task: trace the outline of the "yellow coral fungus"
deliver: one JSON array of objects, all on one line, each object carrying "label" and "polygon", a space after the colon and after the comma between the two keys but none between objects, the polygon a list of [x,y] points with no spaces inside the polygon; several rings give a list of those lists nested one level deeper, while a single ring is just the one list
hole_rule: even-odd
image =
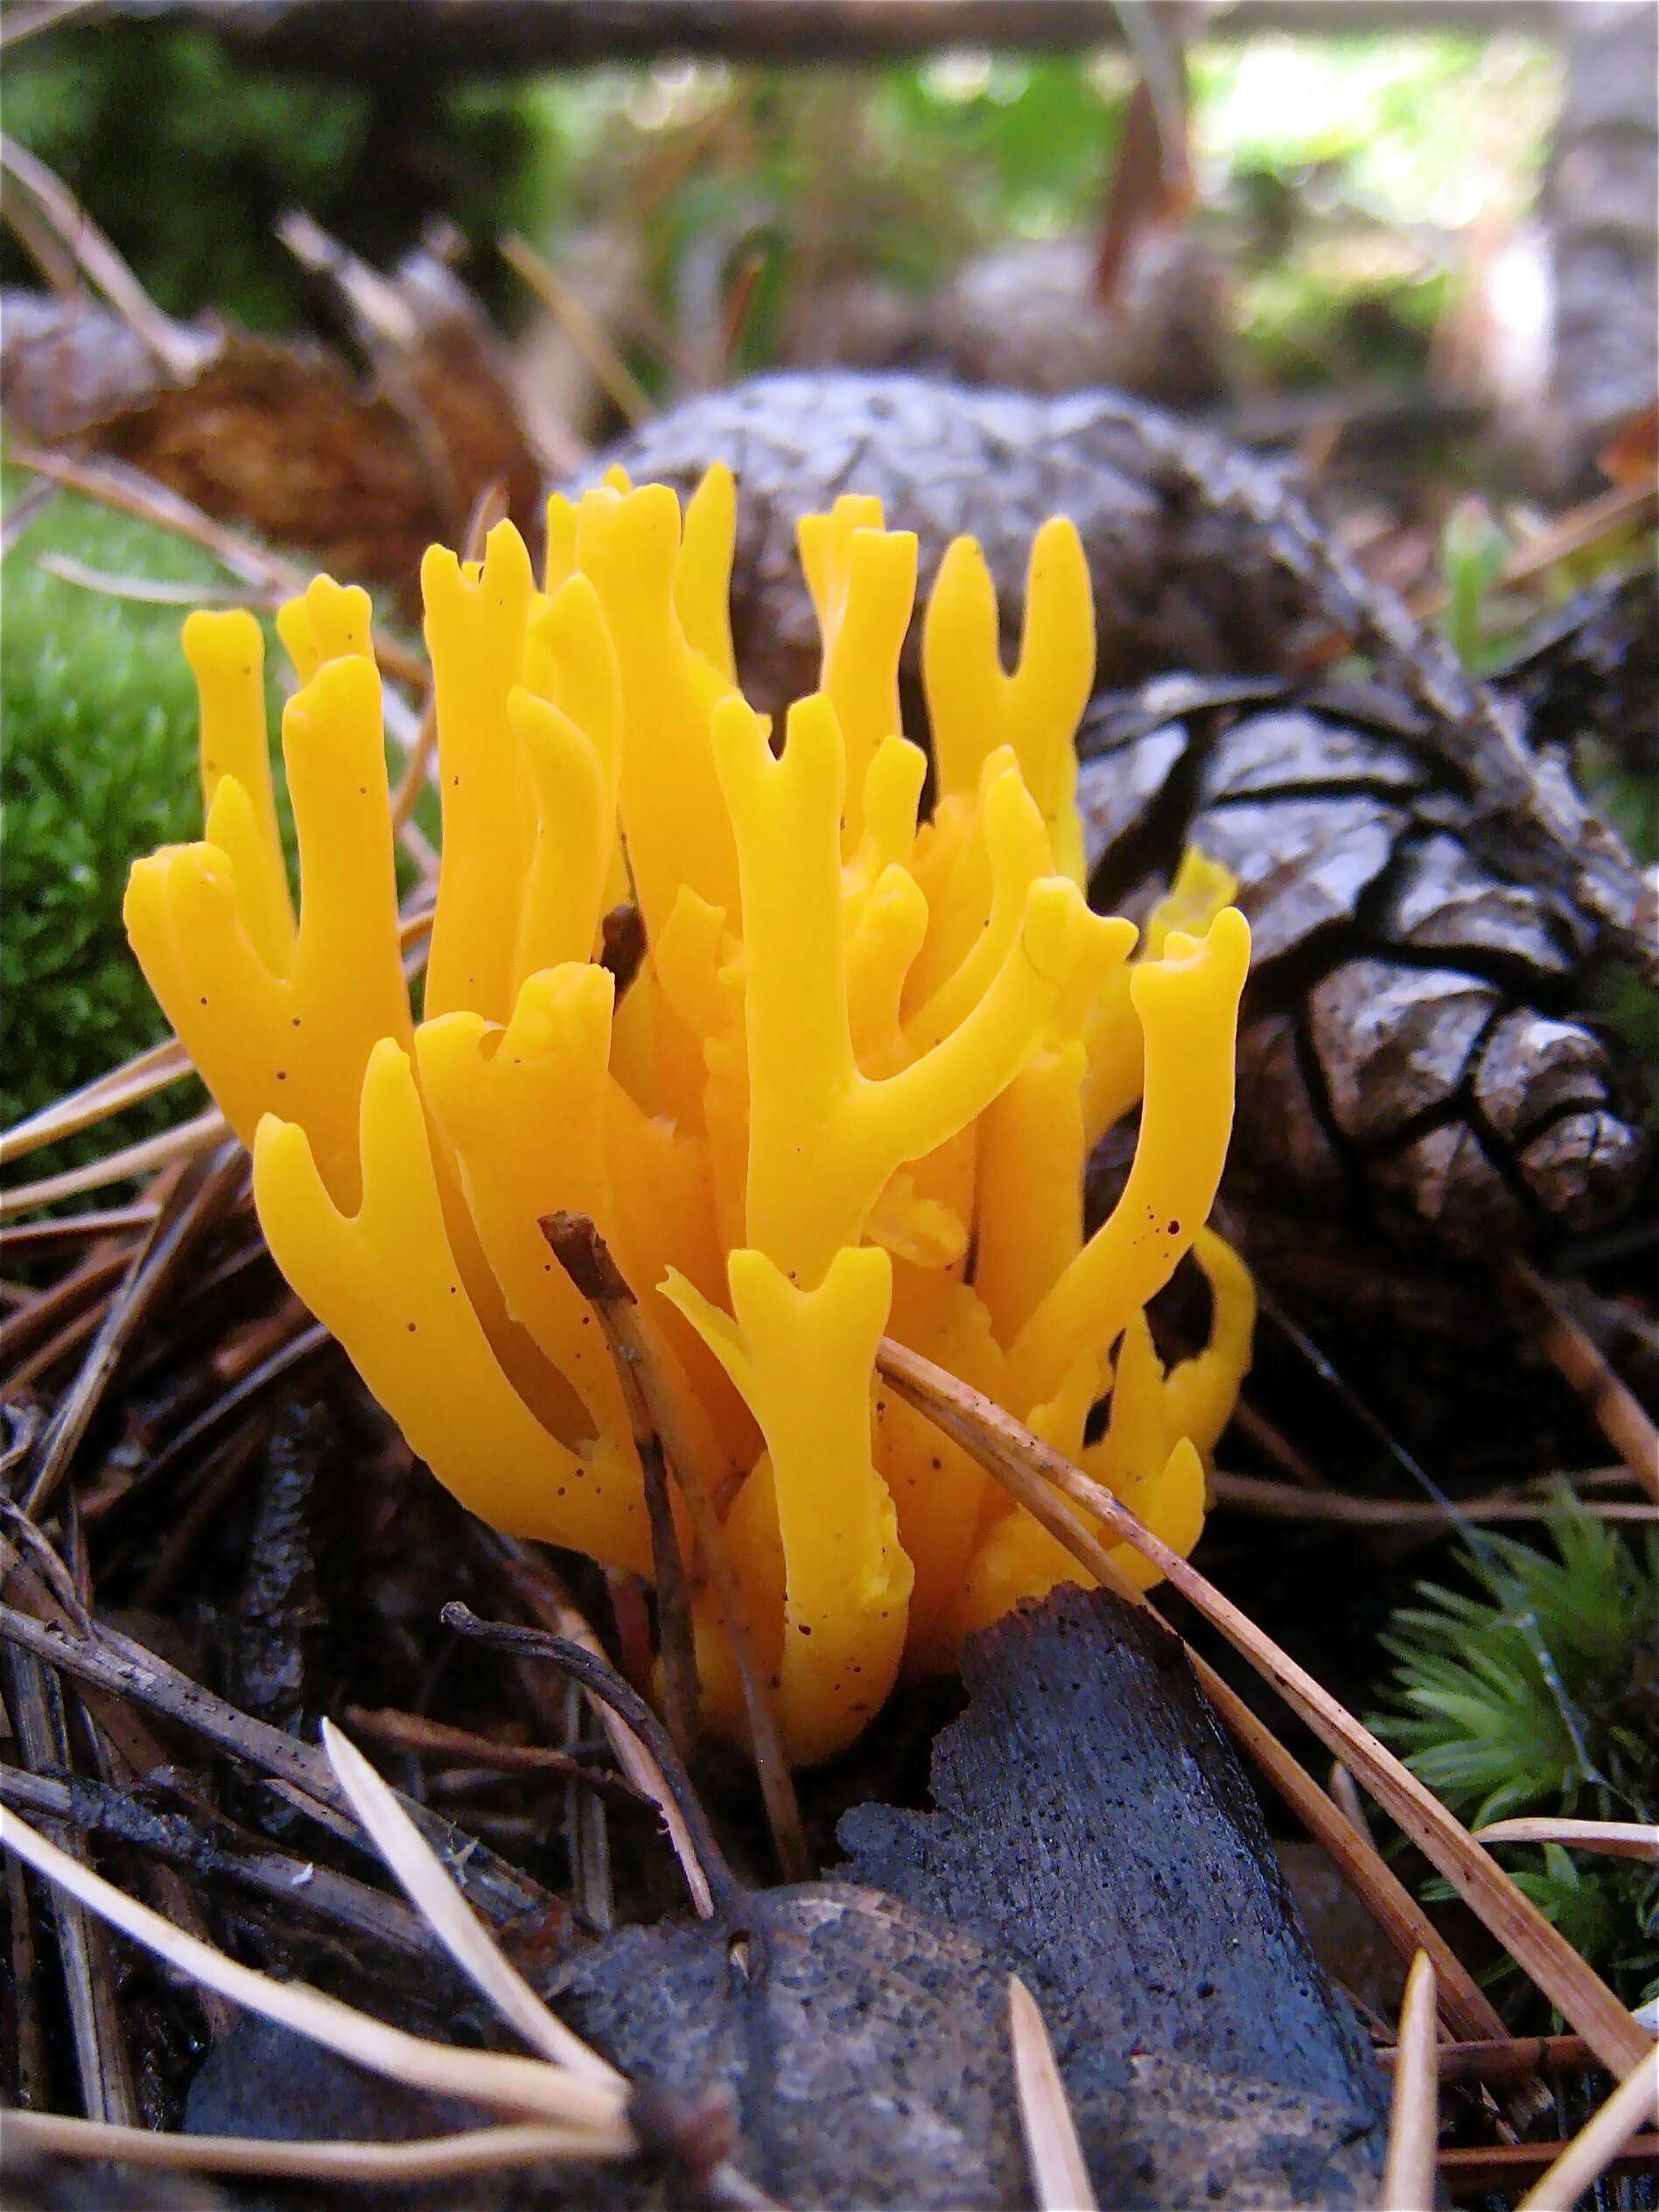
[{"label": "yellow coral fungus", "polygon": [[[363,598],[319,578],[277,624],[299,680],[282,733],[300,855],[297,920],[278,838],[261,707],[259,630],[248,615],[193,615],[184,637],[200,694],[206,839],[136,864],[126,919],[144,972],[234,1128],[253,1147],[256,1200],[274,1256],[444,1483],[486,1520],[639,1573],[651,1560],[640,1468],[600,1332],[537,1231],[550,1212],[591,1214],[629,1280],[689,1467],[712,1501],[791,1757],[818,1760],[849,1742],[906,1667],[948,1666],[962,1634],[1080,1570],[965,1454],[874,1383],[884,1331],[964,1377],[1103,1480],[1171,1544],[1190,1549],[1204,1513],[1204,1470],[1247,1365],[1253,1305],[1248,1273],[1207,1227],[1232,1118],[1235,1032],[1249,938],[1221,872],[1191,858],[1144,934],[1087,910],[1072,740],[1095,662],[1089,582],[1074,530],[1053,521],[1034,544],[1017,668],[1001,667],[995,591],[970,540],[951,548],[929,599],[922,641],[938,798],[920,820],[928,760],[900,729],[898,658],[912,616],[917,547],[862,498],[802,523],[800,550],[822,634],[822,687],[773,732],[736,685],[727,605],[735,511],[731,478],[714,470],[682,516],[670,492],[620,481],[550,506],[542,578],[507,523],[473,564],[434,548],[424,569],[444,834],[422,1022],[413,1023],[400,955],[378,685]],[[1208,1343],[1166,1371],[1145,1308],[1190,1252],[1211,1290]],[[696,1555],[690,1561],[706,1712],[730,1734],[745,1726],[718,1610]],[[1082,1169],[1102,1130],[1138,1107],[1138,1143],[1120,1204],[1084,1238]],[[620,997],[599,956],[606,914],[623,897],[638,906],[647,951]]]}]

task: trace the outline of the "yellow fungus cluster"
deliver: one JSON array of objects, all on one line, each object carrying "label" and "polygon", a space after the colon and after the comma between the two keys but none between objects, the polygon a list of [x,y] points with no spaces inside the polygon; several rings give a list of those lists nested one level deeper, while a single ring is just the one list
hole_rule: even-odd
[{"label": "yellow fungus cluster", "polygon": [[[727,612],[734,486],[716,469],[690,501],[619,481],[550,506],[542,582],[510,524],[492,531],[480,563],[432,548],[422,570],[443,816],[442,856],[417,1025],[403,968],[378,679],[364,594],[318,578],[277,624],[300,683],[283,718],[283,750],[300,857],[297,918],[279,841],[264,727],[261,632],[248,613],[195,613],[184,634],[200,691],[206,837],[137,863],[125,904],[130,938],[157,997],[253,1161],[257,1212],[277,1264],[444,1484],[486,1521],[637,1573],[651,1564],[642,1483],[621,1390],[595,1321],[537,1226],[560,1209],[592,1215],[639,1299],[645,1339],[720,1526],[791,1758],[808,1762],[845,1746],[886,1696],[900,1667],[948,1666],[962,1634],[1080,1570],[969,1458],[874,1381],[884,1331],[982,1390],[1110,1488],[1178,1550],[1198,1536],[1210,1452],[1247,1364],[1253,1297],[1242,1264],[1206,1227],[1232,1119],[1236,1022],[1249,937],[1220,872],[1192,858],[1144,934],[1087,908],[1072,739],[1094,673],[1092,597],[1076,533],[1052,521],[1034,541],[1018,667],[1004,671],[992,582],[971,540],[951,547],[927,606],[922,648],[936,799],[919,821],[928,759],[901,734],[897,667],[915,592],[916,542],[858,497],[802,523],[800,550],[822,635],[821,690],[791,708],[780,739],[738,690]],[[1165,1372],[1144,1309],[1191,1251],[1212,1290],[1208,1344]],[[742,1710],[719,1615],[685,1529],[707,1715],[738,1735]],[[1085,1242],[1082,1169],[1102,1132],[1138,1106],[1138,1144],[1121,1202]],[[598,956],[605,916],[636,906],[647,952],[622,992]],[[1084,1441],[1091,1410],[1110,1392],[1104,1433]]]}]

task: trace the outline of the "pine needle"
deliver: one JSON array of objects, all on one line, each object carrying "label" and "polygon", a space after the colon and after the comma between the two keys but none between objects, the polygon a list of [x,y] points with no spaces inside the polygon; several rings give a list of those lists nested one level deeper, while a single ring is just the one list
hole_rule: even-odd
[{"label": "pine needle", "polygon": [[1078,2138],[1075,2121],[1040,2007],[1017,1974],[1009,1982],[1009,2026],[1022,2128],[1031,2167],[1033,2197],[1040,2212],[1096,2212],[1096,2199]]},{"label": "pine needle", "polygon": [[1395,2063],[1388,2149],[1380,2202],[1382,2212],[1424,2212],[1435,2203],[1435,2157],[1438,2138],[1438,2084],[1436,2026],[1436,1976],[1429,1955],[1419,1952],[1408,1978],[1400,2019]]},{"label": "pine needle", "polygon": [[586,2136],[591,2156],[626,2156],[637,2146],[618,2090],[542,2061],[442,2045],[394,2028],[301,1982],[277,1982],[178,1928],[72,1858],[14,1813],[0,1807],[0,1843],[94,1913],[169,1964],[248,2010],[289,2028],[365,2069],[437,2096],[460,2099],[520,2115],[534,2114]]},{"label": "pine needle", "polygon": [[626,2089],[621,2076],[550,2012],[505,1956],[472,1911],[434,1853],[371,1764],[326,1718],[320,1727],[324,1749],[352,1809],[410,1900],[459,1968],[531,2047],[550,2062],[616,2089]]}]

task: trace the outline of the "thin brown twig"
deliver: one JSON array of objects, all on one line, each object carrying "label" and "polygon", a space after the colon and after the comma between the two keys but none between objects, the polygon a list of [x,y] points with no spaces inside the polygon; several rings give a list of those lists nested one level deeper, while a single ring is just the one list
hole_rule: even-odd
[{"label": "thin brown twig", "polygon": [[[1443,2082],[1498,2082],[1564,2068],[1588,2069],[1600,2062],[1581,2037],[1569,2034],[1519,2038],[1506,2036],[1439,2045],[1437,2063]],[[1385,2046],[1375,2052],[1379,2063],[1390,2067],[1396,2062],[1396,2051]]]},{"label": "thin brown twig", "polygon": [[738,354],[758,292],[759,281],[766,265],[765,253],[758,247],[751,247],[743,254],[730,280],[723,306],[719,359],[722,380],[730,381],[734,374]]},{"label": "thin brown twig", "polygon": [[1256,1446],[1271,1462],[1280,1467],[1293,1486],[1313,1494],[1329,1494],[1329,1485],[1319,1469],[1288,1438],[1249,1400],[1242,1396],[1234,1410],[1233,1424],[1237,1433]]},{"label": "thin brown twig", "polygon": [[[710,1918],[715,1911],[714,1895],[694,1840],[662,1767],[649,1747],[612,1706],[598,1699],[591,1699],[623,1770],[655,1804],[662,1819],[698,1917]],[[605,1665],[605,1655],[592,1628],[564,1593],[547,1563],[514,1539],[500,1538],[508,1582],[522,1603],[548,1634],[576,1643]]]},{"label": "thin brown twig", "polygon": [[321,1324],[305,1325],[303,1308],[293,1320],[293,1334],[200,1413],[144,1463],[133,1480],[99,1517],[106,1517],[117,1503],[124,1509],[136,1495],[149,1494],[184,1458],[234,1420],[274,1385],[330,1348],[334,1340]]},{"label": "thin brown twig", "polygon": [[[301,566],[212,518],[181,496],[137,469],[105,458],[92,463],[40,449],[18,448],[6,457],[16,466],[138,519],[191,539],[251,584],[290,595],[303,591],[310,578]],[[384,671],[416,689],[424,687],[429,674],[425,662],[397,638],[377,626],[371,632],[377,660]]]},{"label": "thin brown twig", "polygon": [[376,1708],[346,1705],[342,1718],[357,1734],[390,1748],[422,1756],[440,1758],[506,1774],[542,1774],[639,1805],[654,1806],[654,1802],[626,1776],[591,1764],[572,1753],[538,1744],[507,1743],[421,1715],[388,1707]]},{"label": "thin brown twig", "polygon": [[8,558],[28,529],[60,495],[58,487],[37,478],[8,500],[0,518],[0,559]]},{"label": "thin brown twig", "polygon": [[[86,1560],[79,1543],[71,1494],[69,1521],[74,1571],[54,1555],[18,1509],[10,1524],[32,1564],[24,1564],[11,1545],[0,1541],[0,1569],[8,1592],[38,1614],[80,1634],[91,1632],[86,1606]],[[78,1686],[77,1699],[87,1725],[87,1741],[104,1782],[88,1785],[76,1774],[68,1787],[82,1795],[74,1806],[74,1827],[80,1830],[98,1824],[86,1815],[85,1791],[122,1783],[129,1791],[134,1777],[158,1773],[169,1761],[159,1743],[130,1709],[94,1690]],[[200,1936],[206,1934],[195,1893],[171,1866],[153,1866],[150,1882],[177,1923]],[[195,1994],[202,2019],[210,2034],[220,2034],[229,2026],[229,2008],[217,1993],[200,1988]],[[182,1793],[192,1810],[204,1810],[187,1788]]]},{"label": "thin brown twig", "polygon": [[1510,1274],[1541,1310],[1544,1322],[1541,1339],[1544,1353],[1585,1404],[1601,1433],[1656,1505],[1659,1505],[1659,1431],[1594,1343],[1567,1311],[1555,1289],[1518,1256],[1511,1262]]},{"label": "thin brown twig", "polygon": [[181,1262],[205,1235],[219,1223],[242,1176],[246,1163],[240,1146],[228,1146],[213,1161],[203,1161],[186,1173],[135,1251],[130,1273],[114,1297],[81,1367],[47,1430],[26,1502],[26,1511],[38,1518],[68,1469],[129,1342],[170,1291]]},{"label": "thin brown twig", "polygon": [[[642,1479],[656,1593],[665,1721],[680,1759],[687,1758],[697,1730],[698,1684],[689,1586],[670,1502],[668,1454],[638,1368],[650,1356],[637,1323],[634,1297],[591,1217],[561,1211],[546,1216],[538,1223],[550,1248],[577,1291],[594,1311],[616,1369]],[[676,1467],[680,1492],[703,1479],[701,1469]]]},{"label": "thin brown twig", "polygon": [[541,256],[519,235],[511,233],[497,242],[503,258],[550,312],[630,425],[636,428],[651,419],[657,410],[608,335],[582,300]]},{"label": "thin brown twig", "polygon": [[147,1097],[191,1072],[189,1062],[176,1038],[170,1036],[117,1068],[69,1094],[0,1134],[0,1166],[32,1150],[80,1130],[126,1106]]},{"label": "thin brown twig", "polygon": [[[120,1712],[118,1701],[130,1699],[293,1788],[327,1813],[344,1802],[323,1754],[282,1730],[242,1713],[145,1648],[103,1622],[94,1622],[89,1634],[77,1634],[55,1605],[41,1606],[26,1576],[14,1576],[6,1585],[18,1602],[0,1604],[0,1635],[97,1690],[110,1693],[113,1711]],[[494,1922],[544,1912],[554,1900],[529,1878],[508,1866],[464,1830],[425,1807],[411,1806],[410,1810],[472,1900]]]},{"label": "thin brown twig", "polygon": [[[1550,520],[1546,527],[1513,549],[1496,579],[1500,587],[1509,588],[1531,581],[1567,559],[1585,552],[1617,531],[1643,525],[1656,499],[1651,485],[1614,486]],[[1411,597],[1411,611],[1421,620],[1443,612],[1450,594],[1439,584]]]},{"label": "thin brown twig", "polygon": [[30,199],[94,287],[174,383],[189,382],[220,344],[219,338],[174,322],[156,306],[109,240],[46,164],[8,137],[0,134],[0,165]]},{"label": "thin brown twig", "polygon": [[38,555],[35,565],[61,580],[96,595],[133,603],[164,606],[238,607],[263,612],[274,611],[281,596],[274,588],[171,582],[99,570],[71,556],[48,552]]},{"label": "thin brown twig", "polygon": [[[575,1285],[593,1308],[615,1363],[643,1466],[648,1455],[664,1457],[692,1525],[700,1568],[707,1576],[720,1611],[744,1697],[756,1771],[780,1871],[788,1881],[808,1880],[811,1863],[800,1809],[763,1671],[757,1662],[738,1579],[732,1570],[708,1483],[683,1434],[636,1300],[594,1224],[587,1216],[550,1215],[542,1230]],[[696,1663],[688,1605],[683,1610],[685,1647],[682,1663],[691,1670],[694,1692]]]},{"label": "thin brown twig", "polygon": [[72,1823],[85,1831],[106,1836],[191,1874],[197,1884],[221,1880],[312,1917],[354,1942],[368,1939],[416,1958],[433,1960],[442,1955],[419,1916],[379,1890],[314,1862],[265,1847],[252,1850],[223,1842],[173,1806],[162,1814],[129,1792],[78,1776],[67,1782],[0,1766],[0,1802],[39,1819]]},{"label": "thin brown twig", "polygon": [[391,820],[395,832],[403,832],[428,782],[437,748],[438,723],[435,692],[429,690],[415,739],[408,748],[399,780],[391,798]]},{"label": "thin brown twig", "polygon": [[458,1600],[444,1606],[440,1617],[445,1625],[461,1634],[550,1662],[578,1684],[594,1701],[613,1712],[655,1763],[676,1810],[707,1892],[716,1908],[729,1916],[745,1894],[715,1837],[707,1816],[660,1718],[604,1657],[570,1638],[518,1625],[482,1620]]},{"label": "thin brown twig", "polygon": [[8,1372],[8,1390],[18,1387],[18,1373],[15,1364],[27,1347],[43,1337],[66,1314],[72,1316],[127,1270],[130,1259],[130,1246],[112,1244],[97,1248],[48,1289],[33,1293],[27,1303],[0,1323],[0,1363]]},{"label": "thin brown twig", "polygon": [[[136,2103],[115,2000],[107,1936],[72,1891],[52,1890],[52,1906],[58,1942],[58,1956],[83,2110],[92,2118],[122,2124],[136,2118]],[[0,1682],[22,1766],[32,1774],[63,1772],[71,1766],[63,1686],[48,1667],[24,1651],[9,1649],[0,1656]],[[52,1845],[74,1865],[85,1863],[86,1839],[73,1822],[55,1823]]]},{"label": "thin brown twig", "polygon": [[35,1939],[35,1909],[21,1866],[9,1858],[5,1863],[6,1896],[9,1922],[9,1959],[12,2018],[15,2024],[14,2079],[20,2101],[26,2105],[42,2106],[50,2096],[50,2069],[39,1984],[40,1953]]},{"label": "thin brown twig", "polygon": [[102,1239],[124,1232],[148,1228],[158,1217],[158,1207],[146,1201],[122,1208],[92,1209],[84,1213],[20,1224],[0,1224],[0,1252],[9,1260],[68,1245]]},{"label": "thin brown twig", "polygon": [[[40,1377],[48,1374],[87,1342],[99,1326],[113,1292],[109,1292],[70,1319],[29,1356],[10,1370],[0,1382],[0,1403],[15,1403],[32,1388]],[[129,1262],[124,1251],[118,1256],[120,1263],[117,1273],[124,1272]]]},{"label": "thin brown twig", "polygon": [[0,1218],[31,1212],[122,1180],[132,1180],[162,1167],[190,1160],[226,1136],[228,1125],[216,1108],[192,1120],[85,1166],[0,1193]]},{"label": "thin brown twig", "polygon": [[[1507,2194],[1547,2171],[1558,2146],[1547,2142],[1441,2150],[1438,2159],[1438,2174],[1447,2190],[1459,2202],[1477,2193],[1496,2192]],[[1601,2169],[1605,2177],[1653,2174],[1659,2166],[1659,2132],[1633,2137],[1623,2152],[1607,2161]]]},{"label": "thin brown twig", "polygon": [[[1428,1501],[1359,1498],[1335,1493],[1312,1493],[1290,1484],[1215,1470],[1210,1477],[1210,1490],[1217,1504],[1269,1518],[1394,1528],[1453,1529],[1465,1522],[1544,1521],[1558,1514],[1559,1507],[1499,1492],[1458,1502],[1452,1511]],[[1642,1522],[1659,1522],[1659,1507],[1615,1502],[1604,1504],[1586,1503],[1585,1509],[1599,1518]]]},{"label": "thin brown twig", "polygon": [[202,1537],[242,1482],[264,1436],[264,1424],[251,1420],[232,1435],[206,1463],[200,1482],[186,1507],[172,1522],[133,1594],[135,1608],[154,1612],[165,1602]]},{"label": "thin brown twig", "polygon": [[1212,1666],[1188,1646],[1186,1652],[1200,1685],[1230,1734],[1329,1857],[1341,1876],[1350,1885],[1396,1952],[1406,1961],[1426,1955],[1435,1966],[1439,2008],[1448,2028],[1459,2037],[1481,2044],[1503,2038],[1502,2019],[1421,1906],[1383,1859],[1367,1834],[1359,1829]]}]

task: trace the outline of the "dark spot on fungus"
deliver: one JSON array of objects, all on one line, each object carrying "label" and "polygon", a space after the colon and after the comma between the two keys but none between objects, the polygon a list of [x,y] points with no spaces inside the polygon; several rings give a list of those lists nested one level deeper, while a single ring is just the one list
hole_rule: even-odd
[{"label": "dark spot on fungus", "polygon": [[1181,1229],[1180,1220],[1172,1220],[1168,1225],[1168,1232],[1172,1236],[1180,1236]]}]

